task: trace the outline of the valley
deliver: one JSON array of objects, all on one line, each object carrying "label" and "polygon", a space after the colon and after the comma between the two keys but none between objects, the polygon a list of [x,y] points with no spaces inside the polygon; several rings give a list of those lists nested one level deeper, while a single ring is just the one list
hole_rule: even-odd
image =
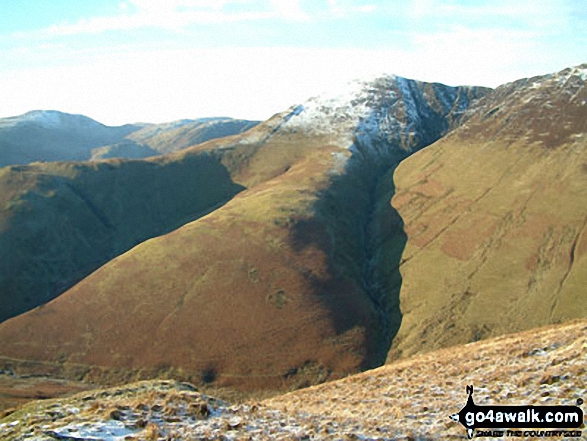
[{"label": "valley", "polygon": [[[49,376],[94,388],[141,381],[170,380],[154,386],[168,393],[193,392],[189,387],[237,402],[272,397],[265,405],[284,414],[313,402],[309,395],[386,371],[381,381],[389,382],[401,365],[422,372],[424,363],[459,378],[457,392],[464,390],[463,367],[474,351],[482,351],[484,364],[471,367],[487,372],[490,357],[501,358],[520,370],[538,369],[514,344],[548,346],[547,340],[562,338],[579,385],[585,375],[577,348],[584,346],[585,282],[587,282],[587,64],[490,88],[454,87],[385,75],[348,83],[344,88],[305,100],[259,124],[241,125],[236,120],[211,119],[217,127],[203,130],[221,135],[214,139],[199,138],[205,121],[143,127],[93,153],[93,161],[47,162],[41,156],[27,164],[0,167],[0,367],[17,379]],[[414,375],[409,395],[415,393],[417,377],[431,393],[433,373]],[[326,409],[345,421],[352,410],[341,413],[320,401],[315,409]],[[108,158],[117,151],[136,151],[137,158]],[[158,156],[139,158],[138,144]],[[431,424],[436,434],[453,426]],[[520,387],[545,389],[532,380]],[[404,416],[405,409],[396,403],[393,412]],[[425,436],[401,431],[393,436]]]}]

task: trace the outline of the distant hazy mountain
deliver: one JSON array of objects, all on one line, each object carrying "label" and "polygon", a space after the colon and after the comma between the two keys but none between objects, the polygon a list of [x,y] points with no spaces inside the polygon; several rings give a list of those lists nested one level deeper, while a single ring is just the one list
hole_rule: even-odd
[{"label": "distant hazy mountain", "polygon": [[123,158],[143,158],[177,151],[213,139],[229,136],[243,132],[257,125],[258,121],[237,120],[229,118],[204,118],[195,120],[183,120],[162,124],[149,125],[128,135],[122,142],[94,149],[92,155],[92,160],[116,157]]},{"label": "distant hazy mountain", "polygon": [[118,127],[109,127],[82,115],[75,115],[54,111],[46,111],[36,110],[19,116],[0,119],[0,167],[17,164],[21,165],[33,162],[66,161],[81,161],[116,157],[125,158],[143,158],[171,152],[215,138],[236,134],[253,127],[258,122],[238,120],[227,118],[208,118],[193,120],[184,120],[162,124],[129,124]]},{"label": "distant hazy mountain", "polygon": [[38,161],[78,161],[90,159],[92,149],[100,146],[117,142],[142,127],[135,125],[126,125],[118,127],[108,127],[82,115],[75,115],[54,111],[35,110],[18,116],[0,119],[0,167],[15,164],[25,164]]},{"label": "distant hazy mountain", "polygon": [[587,282],[587,186],[585,181],[587,158],[587,64],[550,75],[521,80],[497,88],[453,87],[389,76],[353,82],[343,89],[308,100],[243,133],[147,160],[117,160],[80,164],[36,164],[0,169],[0,304],[5,318],[42,305],[0,324],[0,363],[18,369],[112,381],[162,376],[249,390],[261,388],[289,389],[333,379],[407,355],[587,315],[584,287]]}]

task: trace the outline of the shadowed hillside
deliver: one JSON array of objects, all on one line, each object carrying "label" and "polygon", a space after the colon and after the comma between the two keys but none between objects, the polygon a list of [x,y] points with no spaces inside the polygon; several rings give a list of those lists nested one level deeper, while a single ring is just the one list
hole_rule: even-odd
[{"label": "shadowed hillside", "polygon": [[[402,158],[436,140],[453,126],[473,100],[487,90],[421,83],[397,77],[386,77],[354,84],[341,95],[323,96],[310,100],[236,137],[210,142],[146,163],[172,167],[186,167],[197,158],[207,157],[221,165],[232,182],[247,188],[218,209],[169,233],[144,242],[102,266],[54,301],[0,325],[0,352],[14,369],[44,370],[99,381],[166,376],[243,389],[278,389],[298,387],[336,378],[383,363],[392,338],[400,323],[397,299],[401,279],[397,271],[404,238],[401,220],[387,203],[394,189],[385,178]],[[98,200],[117,194],[95,190]],[[376,269],[388,258],[393,268]],[[120,167],[144,162],[117,161]],[[108,167],[112,161],[91,166]]]},{"label": "shadowed hillside", "polygon": [[0,213],[0,321],[45,303],[61,293],[108,261],[147,239],[166,233],[212,210],[241,191],[243,187],[233,183],[226,169],[218,160],[205,152],[177,161],[162,160],[152,161],[121,161],[90,163],[58,163],[0,168],[0,205],[3,209]]}]

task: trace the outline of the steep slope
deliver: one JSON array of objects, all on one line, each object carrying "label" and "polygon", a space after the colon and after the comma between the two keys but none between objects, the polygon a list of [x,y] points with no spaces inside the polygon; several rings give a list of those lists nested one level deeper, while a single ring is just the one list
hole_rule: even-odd
[{"label": "steep slope", "polygon": [[[435,351],[400,360],[385,366],[338,381],[305,389],[264,401],[265,406],[297,417],[303,422],[324,427],[326,433],[317,433],[317,439],[340,439],[340,432],[365,434],[371,439],[467,439],[465,428],[448,417],[463,407],[467,401],[466,387],[473,384],[475,402],[479,405],[574,405],[587,394],[587,319],[546,327]],[[577,430],[585,432],[585,424]],[[529,439],[544,439],[539,436]]]},{"label": "steep slope", "polygon": [[149,125],[126,136],[122,142],[97,148],[92,150],[92,160],[111,158],[143,158],[177,151],[210,140],[242,133],[258,124],[257,121],[236,120],[229,118],[204,118],[195,120],[181,120],[163,124]]},{"label": "steep slope", "polygon": [[[457,120],[475,97],[487,91],[474,88],[456,88],[390,77],[355,83],[341,100],[340,93],[311,100],[236,137],[210,142],[158,159],[166,164],[182,164],[206,154],[223,166],[232,182],[247,188],[218,209],[163,236],[144,242],[106,264],[52,302],[0,325],[0,351],[6,363],[16,363],[16,367],[46,370],[93,379],[140,378],[166,374],[196,382],[251,388],[286,388],[315,383],[381,364],[399,324],[397,271],[376,271],[377,261],[385,256],[399,260],[401,241],[385,241],[395,249],[378,247],[378,236],[392,237],[402,224],[380,199],[394,191],[381,177],[402,158],[441,137]],[[112,197],[97,186],[91,200]],[[133,225],[141,220],[134,217],[125,220]],[[109,168],[113,162],[95,165]]]},{"label": "steep slope", "polygon": [[93,163],[53,163],[6,167],[0,170],[0,250],[0,321],[49,301],[111,259],[149,238],[166,233],[208,212],[232,197],[244,188],[232,182],[224,166],[216,159],[207,154],[200,154],[178,161],[162,159],[148,161],[117,161]]},{"label": "steep slope", "polygon": [[[358,439],[377,440],[413,439],[424,440],[449,439],[466,440],[466,430],[448,417],[467,403],[466,385],[474,385],[474,398],[478,405],[574,405],[585,396],[587,380],[587,320],[497,338],[414,357],[341,380],[261,401],[253,400],[237,404],[217,399],[196,389],[190,384],[167,381],[146,381],[113,388],[81,392],[71,397],[54,400],[32,402],[0,420],[0,436],[7,441],[26,439],[27,435],[36,439],[124,439],[211,439],[284,440],[301,439],[324,440]],[[585,425],[572,431],[585,431]],[[524,439],[544,439],[538,436]]]},{"label": "steep slope", "polygon": [[77,161],[89,159],[93,148],[120,141],[127,135],[141,128],[137,125],[126,125],[118,127],[108,127],[82,115],[75,115],[54,111],[42,111],[38,110],[29,112],[20,116],[0,119],[0,167],[17,164],[25,164],[37,161]]},{"label": "steep slope", "polygon": [[408,239],[401,263],[403,282],[401,296],[402,328],[394,341],[390,359],[415,353],[586,316],[585,285],[587,281],[587,96],[587,64],[550,75],[521,80],[502,86],[482,100],[469,114],[464,125],[429,147],[405,160],[398,168],[394,178],[397,191],[392,203],[403,218]]}]

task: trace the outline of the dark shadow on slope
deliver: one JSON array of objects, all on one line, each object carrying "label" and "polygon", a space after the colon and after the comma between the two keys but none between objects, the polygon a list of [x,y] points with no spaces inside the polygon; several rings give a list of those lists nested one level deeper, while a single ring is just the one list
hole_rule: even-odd
[{"label": "dark shadow on slope", "polygon": [[380,162],[364,155],[361,160],[351,159],[344,172],[332,177],[332,183],[320,196],[314,207],[314,218],[297,221],[292,233],[293,246],[297,252],[310,245],[317,246],[329,256],[327,276],[319,278],[311,275],[315,291],[330,311],[335,330],[339,335],[356,327],[364,328],[365,336],[362,369],[378,367],[385,362],[392,340],[397,333],[401,322],[399,300],[402,278],[399,269],[400,260],[407,240],[401,216],[392,206],[390,202],[395,190],[393,174],[401,158],[389,158]]},{"label": "dark shadow on slope", "polygon": [[11,202],[9,223],[0,236],[0,322],[52,300],[110,260],[148,239],[165,234],[205,215],[225,204],[245,187],[233,182],[228,171],[218,158],[206,153],[185,156],[179,161],[114,161],[94,163],[66,163],[17,167],[13,175],[4,173],[0,188],[17,178],[29,176],[34,182],[30,189]]},{"label": "dark shadow on slope", "polygon": [[[332,178],[331,185],[321,194],[314,208],[314,218],[299,222],[293,233],[293,241],[299,249],[312,244],[321,248],[329,257],[328,276],[314,282],[316,291],[321,293],[325,303],[330,310],[337,332],[342,333],[356,326],[365,327],[366,337],[363,368],[370,368],[384,364],[393,338],[398,332],[401,321],[399,301],[402,279],[399,267],[407,239],[402,218],[390,203],[395,191],[393,176],[398,164],[413,153],[433,143],[459,124],[465,111],[475,99],[487,93],[487,89],[451,87],[436,83],[429,84],[398,78],[391,80],[382,78],[370,86],[375,93],[371,94],[367,104],[374,110],[358,124],[352,149],[353,154],[344,171]],[[318,240],[307,234],[308,225],[315,222],[322,226],[323,237]]]}]

